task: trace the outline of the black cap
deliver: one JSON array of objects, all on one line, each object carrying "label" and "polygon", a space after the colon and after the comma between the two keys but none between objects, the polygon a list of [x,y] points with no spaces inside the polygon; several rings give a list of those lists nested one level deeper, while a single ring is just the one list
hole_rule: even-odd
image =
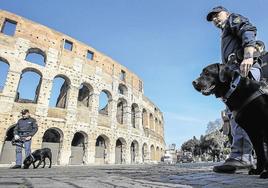
[{"label": "black cap", "polygon": [[216,13],[218,13],[222,11],[228,12],[229,11],[225,8],[221,6],[216,6],[218,7],[214,7],[208,14],[207,17],[207,21],[212,21],[212,16]]},{"label": "black cap", "polygon": [[23,109],[21,112],[21,114],[24,114],[29,113],[29,110],[27,109]]}]

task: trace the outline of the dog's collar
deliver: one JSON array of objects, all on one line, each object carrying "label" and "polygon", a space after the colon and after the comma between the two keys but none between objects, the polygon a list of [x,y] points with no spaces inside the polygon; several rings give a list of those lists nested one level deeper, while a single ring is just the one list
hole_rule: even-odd
[{"label": "dog's collar", "polygon": [[230,85],[230,88],[227,93],[226,93],[224,97],[222,97],[223,102],[226,102],[236,89],[241,79],[241,76],[239,75],[233,80],[232,81]]}]

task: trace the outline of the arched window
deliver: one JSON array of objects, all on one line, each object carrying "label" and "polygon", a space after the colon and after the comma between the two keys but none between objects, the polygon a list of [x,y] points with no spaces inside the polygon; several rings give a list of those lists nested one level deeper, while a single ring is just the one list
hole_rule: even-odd
[{"label": "arched window", "polygon": [[0,57],[0,92],[2,92],[6,82],[7,74],[8,76],[9,66],[8,62],[4,59]]},{"label": "arched window", "polygon": [[150,112],[150,118],[149,116],[150,120],[150,129],[153,130],[154,130],[154,119],[152,114]]},{"label": "arched window", "polygon": [[23,70],[21,75],[19,84],[15,100],[16,102],[27,103],[37,103],[39,95],[42,80],[42,76],[40,72],[34,69],[26,69],[24,70]]},{"label": "arched window", "polygon": [[125,123],[126,121],[126,113],[127,101],[125,99],[121,98],[118,100],[117,107],[117,113],[116,118],[117,116],[117,122],[121,124]]},{"label": "arched window", "polygon": [[142,116],[142,123],[143,127],[148,128],[148,115],[146,109],[143,109]]},{"label": "arched window", "polygon": [[131,110],[131,123],[133,128],[137,128],[138,126],[138,113],[139,109],[138,105],[134,103],[133,105],[132,103]]},{"label": "arched window", "polygon": [[67,106],[67,102],[68,94],[70,86],[70,82],[68,78],[64,76],[56,76],[53,81],[53,85],[51,94],[49,106],[51,107],[66,108]]},{"label": "arched window", "polygon": [[78,107],[80,106],[84,106],[90,108],[91,108],[91,100],[90,100],[92,96],[93,92],[93,87],[88,84],[84,83],[80,85],[78,97]]},{"label": "arched window", "polygon": [[108,90],[104,90],[100,93],[99,100],[99,106],[98,110],[100,114],[104,115],[108,115],[109,113],[109,103],[111,99],[111,95],[110,92],[106,91]]},{"label": "arched window", "polygon": [[44,52],[41,50],[37,48],[32,48],[28,50],[26,54],[25,60],[29,62],[43,66],[45,66],[46,62],[46,56],[45,52]]},{"label": "arched window", "polygon": [[125,95],[126,97],[127,93],[127,87],[123,84],[119,84],[118,89],[118,93],[122,95]]}]

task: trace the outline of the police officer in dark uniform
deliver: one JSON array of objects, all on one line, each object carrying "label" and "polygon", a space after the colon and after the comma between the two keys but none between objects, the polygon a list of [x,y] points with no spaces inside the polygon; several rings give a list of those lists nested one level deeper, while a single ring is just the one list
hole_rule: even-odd
[{"label": "police officer in dark uniform", "polygon": [[[34,136],[38,129],[38,127],[35,119],[31,117],[28,109],[25,109],[21,111],[22,118],[18,120],[18,121],[14,129],[14,139],[18,141],[19,140],[22,142],[25,148],[25,155],[26,157],[30,155],[31,153],[31,140],[33,136]],[[22,162],[22,147],[21,147],[17,145],[16,148],[16,165],[10,168],[13,168],[11,169],[21,168]]]},{"label": "police officer in dark uniform", "polygon": [[[259,81],[261,76],[260,66],[257,61],[254,61],[254,55],[256,40],[255,40],[257,28],[251,24],[248,19],[238,14],[233,13],[229,13],[227,9],[221,6],[217,6],[210,11],[207,16],[207,21],[212,21],[214,25],[222,30],[221,41],[221,45],[222,63],[228,63],[232,58],[232,62],[237,62],[237,67],[240,71],[241,75],[245,77],[247,76],[255,80]],[[239,126],[238,126],[233,117],[230,118],[231,132],[233,137],[233,141],[229,158],[221,165],[217,166],[214,166],[213,170],[216,172],[225,173],[234,173],[236,169],[248,168],[252,167],[252,160],[253,162],[252,151],[253,149],[252,144],[248,136],[244,130]]]}]

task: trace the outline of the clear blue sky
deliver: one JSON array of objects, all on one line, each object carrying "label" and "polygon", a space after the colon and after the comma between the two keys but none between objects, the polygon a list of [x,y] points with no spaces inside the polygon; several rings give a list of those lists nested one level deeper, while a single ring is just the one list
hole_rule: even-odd
[{"label": "clear blue sky", "polygon": [[220,61],[220,31],[205,20],[207,12],[216,5],[223,5],[232,12],[239,13],[249,18],[258,29],[258,39],[263,40],[267,45],[268,39],[268,24],[267,13],[268,1],[262,0],[236,0],[220,1],[202,0],[198,1],[194,0],[183,1],[177,0],[80,0],[73,1],[59,0],[30,0],[26,1],[16,0],[1,0],[0,8],[17,14],[71,36],[99,50],[130,69],[143,79],[145,88],[145,95],[157,104],[164,114],[165,122],[165,137],[167,145],[175,143],[179,146],[194,135],[198,137],[205,132],[207,123],[220,117],[220,112],[225,106],[212,96],[208,97],[203,96],[194,90],[191,83],[199,74],[202,68],[208,64]]}]

